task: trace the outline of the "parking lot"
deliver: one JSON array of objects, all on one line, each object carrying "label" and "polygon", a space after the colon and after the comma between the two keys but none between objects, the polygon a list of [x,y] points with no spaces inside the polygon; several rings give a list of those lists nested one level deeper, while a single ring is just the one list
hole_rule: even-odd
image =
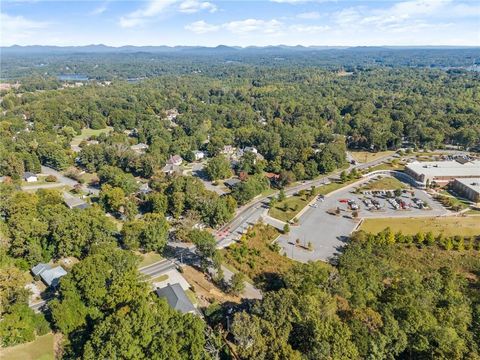
[{"label": "parking lot", "polygon": [[[386,193],[356,194],[354,190],[372,179],[366,179],[355,184],[348,186],[329,195],[322,199],[318,200],[307,209],[300,218],[298,224],[290,227],[290,233],[279,237],[278,242],[288,256],[296,260],[304,262],[311,260],[327,260],[336,254],[344,246],[349,235],[357,226],[360,218],[440,216],[449,213],[439,203],[435,201],[423,190],[413,189],[396,197]],[[405,206],[398,205],[394,206],[393,199],[399,204],[400,200],[404,202]],[[354,218],[354,211],[358,211],[358,219]],[[312,245],[312,250],[307,250],[309,241]],[[379,204],[373,208],[372,204]]]}]

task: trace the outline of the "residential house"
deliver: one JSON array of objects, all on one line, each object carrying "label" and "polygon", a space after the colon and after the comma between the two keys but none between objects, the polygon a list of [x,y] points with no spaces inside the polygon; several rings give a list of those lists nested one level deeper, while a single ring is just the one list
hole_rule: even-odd
[{"label": "residential house", "polygon": [[161,298],[166,299],[167,302],[172,308],[185,314],[188,313],[198,313],[195,307],[188,297],[183,289],[179,283],[169,284],[165,287],[156,289],[156,294]]},{"label": "residential house", "polygon": [[280,179],[280,175],[275,173],[267,172],[266,174],[265,172],[265,177],[269,180],[272,185],[273,185],[277,184]]},{"label": "residential house", "polygon": [[171,164],[167,164],[162,168],[162,172],[166,174],[167,175],[181,174],[182,171],[178,165]]},{"label": "residential house", "polygon": [[224,185],[231,189],[232,189],[236,186],[241,182],[239,179],[233,178],[224,181]]},{"label": "residential house", "polygon": [[25,172],[23,176],[24,181],[29,182],[37,182],[38,180],[38,179],[37,175],[31,172]]},{"label": "residential house", "polygon": [[58,286],[60,278],[68,274],[61,266],[57,266],[53,268],[48,264],[43,263],[39,263],[39,264],[33,267],[31,271],[34,276],[39,276],[46,285],[54,287]]},{"label": "residential house", "polygon": [[167,162],[167,164],[169,164],[179,166],[182,164],[183,160],[183,158],[179,155],[172,155]]},{"label": "residential house", "polygon": [[143,143],[138,143],[140,144],[132,145],[130,148],[137,153],[141,154],[146,152],[145,151],[150,147],[148,145]]},{"label": "residential house", "polygon": [[193,151],[195,158],[196,162],[197,161],[201,160],[205,158],[205,152],[197,150],[196,150],[194,151]]},{"label": "residential house", "polygon": [[148,183],[144,183],[140,185],[139,190],[140,193],[147,194],[151,192],[152,190],[149,186],[149,184]]},{"label": "residential house", "polygon": [[90,204],[86,202],[82,199],[74,196],[64,191],[63,195],[64,199],[64,203],[71,209],[84,209],[90,207]]},{"label": "residential house", "polygon": [[227,155],[233,155],[235,151],[235,148],[233,146],[229,145],[225,145],[222,150],[221,153]]}]

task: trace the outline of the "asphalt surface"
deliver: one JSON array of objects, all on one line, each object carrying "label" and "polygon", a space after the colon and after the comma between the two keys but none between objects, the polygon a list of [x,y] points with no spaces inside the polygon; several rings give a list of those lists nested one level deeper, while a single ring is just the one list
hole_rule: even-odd
[{"label": "asphalt surface", "polygon": [[171,261],[167,259],[164,259],[160,261],[150,265],[140,268],[139,271],[141,273],[148,276],[151,276],[152,278],[157,277],[170,270],[175,268],[175,264]]}]

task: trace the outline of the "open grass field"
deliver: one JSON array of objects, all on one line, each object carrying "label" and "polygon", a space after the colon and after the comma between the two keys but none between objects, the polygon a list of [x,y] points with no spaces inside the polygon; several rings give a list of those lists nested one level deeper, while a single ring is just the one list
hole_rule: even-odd
[{"label": "open grass field", "polygon": [[378,159],[388,156],[392,155],[396,152],[394,151],[383,151],[377,152],[359,151],[354,150],[350,151],[351,156],[358,162],[360,163],[364,163],[377,160]]},{"label": "open grass field", "polygon": [[380,179],[371,181],[370,183],[366,184],[362,187],[362,190],[387,190],[404,189],[408,187],[402,182],[395,178],[391,177],[383,177]]},{"label": "open grass field", "polygon": [[97,136],[103,133],[107,133],[112,131],[114,129],[111,127],[105,127],[107,128],[97,130],[86,128],[82,129],[82,130],[81,134],[74,137],[71,142],[70,145],[74,146],[78,146],[82,141],[94,135]]},{"label": "open grass field", "polygon": [[0,359],[5,360],[54,360],[54,335],[50,333],[46,335],[38,337],[35,341],[28,343],[15,346],[4,349],[0,349]]},{"label": "open grass field", "polygon": [[393,162],[382,163],[378,165],[372,167],[367,170],[370,172],[381,170],[392,170],[403,171],[405,168],[405,164],[402,163],[397,161],[393,161]]},{"label": "open grass field", "polygon": [[136,253],[142,257],[142,259],[139,265],[139,268],[147,266],[159,261],[163,259],[163,257],[159,254],[155,252],[151,252],[143,254],[139,253]]},{"label": "open grass field", "polygon": [[275,245],[271,245],[272,241],[279,235],[278,231],[270,225],[262,224],[258,224],[250,229],[242,241],[227,248],[221,250],[224,259],[224,263],[230,268],[234,268],[235,270],[243,273],[256,284],[260,284],[274,274],[281,274],[290,269],[295,262],[287,257],[280,255]]},{"label": "open grass field", "polygon": [[359,229],[368,232],[377,233],[389,227],[395,232],[400,231],[404,234],[409,234],[413,235],[419,232],[425,233],[431,231],[435,235],[442,233],[446,236],[452,236],[456,235],[465,236],[480,235],[480,222],[478,218],[474,216],[470,217],[430,217],[408,218],[392,218],[370,219],[365,219]]},{"label": "open grass field", "polygon": [[287,198],[283,201],[277,203],[274,207],[269,210],[269,215],[275,218],[285,222],[289,221],[295,217],[312,199],[308,194],[302,196],[298,195],[294,195]]}]

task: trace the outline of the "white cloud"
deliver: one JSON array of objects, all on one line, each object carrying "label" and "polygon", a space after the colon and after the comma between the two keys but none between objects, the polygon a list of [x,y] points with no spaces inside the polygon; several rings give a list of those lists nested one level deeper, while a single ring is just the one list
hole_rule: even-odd
[{"label": "white cloud", "polygon": [[138,26],[143,24],[150,18],[158,15],[165,11],[169,7],[179,1],[177,0],[150,0],[145,7],[139,9],[127,15],[120,18],[120,26],[125,28],[129,28]]},{"label": "white cloud", "polygon": [[199,34],[203,34],[211,32],[214,32],[220,29],[220,26],[209,24],[202,20],[189,24],[185,26],[185,29],[193,32]]},{"label": "white cloud", "polygon": [[90,14],[93,15],[99,15],[103,13],[107,10],[107,3],[104,3],[94,9]]},{"label": "white cloud", "polygon": [[448,22],[455,17],[467,17],[478,16],[480,12],[480,5],[474,5],[458,3],[454,3],[453,0],[410,0],[406,1],[398,2],[387,8],[381,9],[373,9],[363,6],[346,8],[334,14],[333,17],[338,25],[353,28],[367,27],[371,29],[374,27],[383,30],[404,26],[407,31],[409,27],[418,28],[420,23],[443,26],[442,20]]},{"label": "white cloud", "polygon": [[217,11],[217,6],[211,2],[194,0],[186,0],[181,3],[179,7],[180,12],[187,13],[195,13],[204,10],[208,11],[212,13]]},{"label": "white cloud", "polygon": [[253,32],[257,32],[265,34],[273,34],[278,33],[281,29],[283,24],[279,21],[275,19],[270,20],[252,19],[247,19],[245,20],[233,21],[223,24],[222,27],[235,34],[245,34]]},{"label": "white cloud", "polygon": [[310,25],[297,24],[289,26],[289,30],[294,32],[303,33],[313,33],[311,34],[324,32],[330,30],[330,26]]},{"label": "white cloud", "polygon": [[47,22],[41,22],[28,19],[22,16],[12,16],[5,13],[0,13],[0,33],[1,41],[0,41],[3,46],[7,46],[19,43],[21,43],[23,40],[31,38],[37,30],[45,28],[49,25]]},{"label": "white cloud", "polygon": [[238,20],[216,25],[208,23],[203,20],[195,22],[185,26],[185,29],[193,32],[199,34],[214,32],[223,29],[231,33],[239,35],[256,34],[279,35],[287,31],[290,33],[308,33],[312,34],[324,32],[330,30],[330,26],[296,24],[288,25],[275,19],[268,20],[256,19],[247,19],[243,20]]},{"label": "white cloud", "polygon": [[321,17],[319,12],[313,11],[311,12],[307,12],[301,13],[297,15],[297,18],[310,20],[313,19],[318,19]]},{"label": "white cloud", "polygon": [[119,23],[121,27],[130,28],[142,25],[152,18],[160,15],[171,9],[176,4],[180,3],[178,7],[174,10],[186,13],[195,13],[204,10],[211,12],[215,12],[217,9],[216,5],[208,1],[190,0],[185,0],[181,2],[180,0],[149,0],[145,6],[131,13],[121,17]]}]

